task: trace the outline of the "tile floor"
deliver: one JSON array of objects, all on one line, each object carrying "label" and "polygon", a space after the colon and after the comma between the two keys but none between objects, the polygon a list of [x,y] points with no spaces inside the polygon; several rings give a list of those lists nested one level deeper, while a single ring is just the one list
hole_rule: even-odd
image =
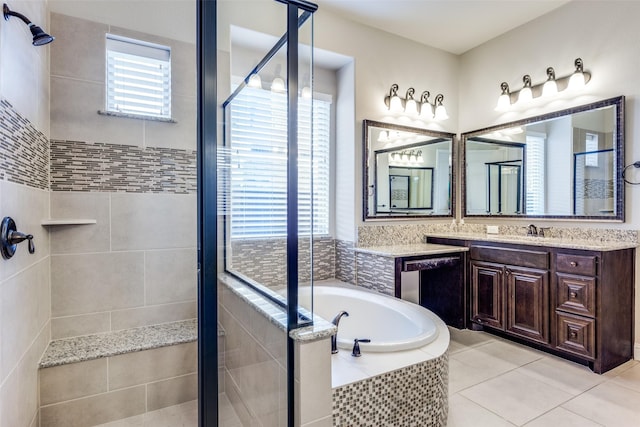
[{"label": "tile floor", "polygon": [[[603,375],[594,374],[587,368],[482,332],[462,331],[451,329],[449,403],[449,427],[511,427],[515,426],[538,427],[640,427],[640,361],[631,361]],[[194,401],[113,423],[105,424],[99,427],[197,427],[197,407]],[[242,425],[225,395],[220,396],[220,427],[238,427]]]}]

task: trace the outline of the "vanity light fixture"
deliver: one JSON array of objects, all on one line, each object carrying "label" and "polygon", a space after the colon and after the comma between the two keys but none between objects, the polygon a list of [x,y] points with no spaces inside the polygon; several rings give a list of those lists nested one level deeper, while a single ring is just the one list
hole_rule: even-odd
[{"label": "vanity light fixture", "polygon": [[9,16],[14,16],[18,18],[24,22],[29,28],[33,37],[32,45],[36,46],[40,46],[45,45],[54,41],[54,37],[44,32],[42,28],[32,23],[27,17],[20,13],[13,11],[11,11],[5,2],[3,5],[3,15],[5,20],[9,20]]},{"label": "vanity light fixture", "polygon": [[414,87],[407,90],[405,98],[401,98],[398,94],[399,87],[397,84],[393,84],[390,89],[388,94],[384,98],[384,103],[388,110],[394,113],[404,113],[412,117],[422,116],[420,117],[436,120],[444,120],[448,119],[446,109],[442,103],[444,98],[442,94],[436,96],[434,103],[429,102],[430,91],[424,91],[421,95],[419,102],[414,98],[415,92]]},{"label": "vanity light fixture", "polygon": [[507,82],[502,82],[500,86],[501,91],[495,111],[506,111],[514,104],[522,105],[536,98],[543,97],[549,97],[565,90],[578,90],[583,88],[591,79],[591,74],[585,71],[582,59],[578,58],[574,60],[575,71],[571,74],[557,79],[554,67],[547,67],[546,72],[547,79],[544,83],[533,85],[529,74],[523,76],[523,88],[517,91],[510,91]]}]

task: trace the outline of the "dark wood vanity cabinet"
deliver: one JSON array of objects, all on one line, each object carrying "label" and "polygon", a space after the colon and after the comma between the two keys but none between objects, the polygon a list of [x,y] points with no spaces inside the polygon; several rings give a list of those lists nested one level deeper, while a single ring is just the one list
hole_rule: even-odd
[{"label": "dark wood vanity cabinet", "polygon": [[603,373],[633,358],[634,287],[635,248],[600,251],[456,239],[430,238],[428,242],[469,246],[469,318],[472,329],[484,329],[569,359],[586,364],[596,373]]},{"label": "dark wood vanity cabinet", "polygon": [[491,327],[544,344],[549,344],[549,288],[548,253],[537,251],[517,250],[478,246],[472,246],[470,251],[471,287],[472,302],[471,307],[471,320],[481,325]]}]

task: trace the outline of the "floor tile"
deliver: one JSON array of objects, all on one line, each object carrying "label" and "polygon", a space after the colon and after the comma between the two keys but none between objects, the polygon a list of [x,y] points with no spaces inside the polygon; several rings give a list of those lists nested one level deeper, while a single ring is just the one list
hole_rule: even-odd
[{"label": "floor tile", "polygon": [[[127,418],[104,424],[101,424],[95,427],[198,427],[197,400],[164,408],[133,417]],[[229,423],[221,423],[221,427],[237,427],[242,426],[238,419],[235,424],[233,408],[229,402],[228,406],[221,402],[220,409],[220,420],[228,419]],[[222,402],[227,398],[223,395]]]},{"label": "floor tile", "polygon": [[447,427],[513,427],[513,424],[484,408],[464,397],[458,394],[452,394],[449,399],[449,411]]},{"label": "floor tile", "polygon": [[558,358],[551,356],[547,356],[521,367],[516,371],[558,388],[575,396],[607,380],[607,378],[592,372],[588,367]]},{"label": "floor tile", "polygon": [[624,371],[620,374],[611,380],[618,385],[626,387],[638,392],[640,392],[640,364],[637,364],[629,369]]},{"label": "floor tile", "polygon": [[608,381],[599,385],[562,405],[562,407],[589,419],[609,427],[638,427],[640,424],[640,393],[621,386],[612,381]]},{"label": "floor tile", "polygon": [[584,427],[602,427],[602,425],[567,410],[561,407],[559,407],[548,412],[526,424],[525,427]]},{"label": "floor tile", "polygon": [[453,343],[459,344],[466,347],[471,347],[489,342],[495,340],[495,336],[492,335],[485,332],[468,330],[469,329],[460,330],[455,328],[449,327],[450,336]]},{"label": "floor tile", "polygon": [[572,398],[571,394],[532,378],[516,371],[512,371],[500,376],[462,391],[460,394],[517,425],[522,425]]}]

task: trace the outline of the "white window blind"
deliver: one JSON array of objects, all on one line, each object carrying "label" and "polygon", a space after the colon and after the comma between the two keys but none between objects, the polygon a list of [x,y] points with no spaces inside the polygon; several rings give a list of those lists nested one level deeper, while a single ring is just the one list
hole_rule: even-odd
[{"label": "white window blind", "polygon": [[111,112],[163,118],[171,118],[171,52],[169,47],[113,35],[107,33],[106,42],[106,60],[107,64],[106,77],[107,82],[106,111]]},{"label": "white window blind", "polygon": [[[228,155],[229,179],[226,205],[230,216],[231,238],[279,237],[286,236],[287,218],[287,111],[286,94],[273,92],[258,88],[246,87],[228,106]],[[330,96],[322,99],[299,99],[298,128],[298,206],[300,235],[327,235],[329,231],[330,141],[330,116],[331,103]]]},{"label": "white window blind", "polygon": [[529,215],[541,215],[545,214],[545,200],[544,196],[545,180],[545,137],[541,136],[537,136],[527,135],[526,140],[526,207],[526,213]]}]

